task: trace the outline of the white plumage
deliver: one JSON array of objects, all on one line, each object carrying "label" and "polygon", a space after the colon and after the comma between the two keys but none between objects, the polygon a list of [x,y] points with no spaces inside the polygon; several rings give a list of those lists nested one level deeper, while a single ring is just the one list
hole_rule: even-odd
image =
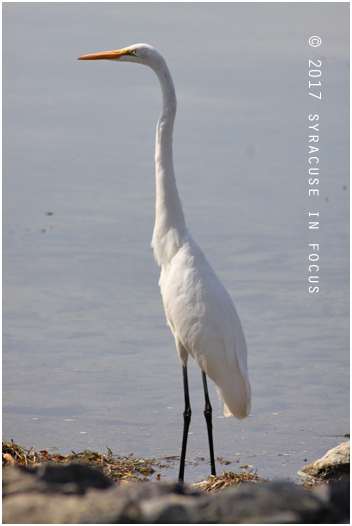
[{"label": "white plumage", "polygon": [[[239,318],[233,303],[227,291],[218,278],[195,241],[188,234],[168,265],[162,266],[160,285],[167,320],[174,335],[182,364],[187,364],[188,353],[192,356],[200,367],[216,384],[222,403],[225,416],[232,414],[240,420],[250,413],[250,387],[247,369],[247,356],[245,339]],[[179,341],[187,353],[180,352]]]}]

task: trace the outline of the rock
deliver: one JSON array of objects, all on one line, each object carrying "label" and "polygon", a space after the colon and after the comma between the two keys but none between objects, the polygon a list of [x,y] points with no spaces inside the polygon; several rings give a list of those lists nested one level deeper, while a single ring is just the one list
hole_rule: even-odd
[{"label": "rock", "polygon": [[57,491],[65,493],[73,493],[84,494],[88,488],[105,489],[113,485],[113,482],[100,470],[84,464],[74,463],[63,466],[47,463],[49,464],[42,464],[37,468],[30,468],[30,470],[34,470],[39,481],[47,482],[48,491]]},{"label": "rock", "polygon": [[341,491],[339,482],[328,490],[324,488],[321,492],[305,490],[289,482],[259,483],[243,483],[214,494],[210,494],[198,491],[191,486],[171,482],[167,483],[131,483],[120,486],[113,483],[98,470],[86,465],[76,464],[65,466],[47,464],[40,468],[32,470],[15,467],[9,467],[3,470],[3,523],[19,523],[46,524],[79,523],[92,524],[133,523],[137,524],[164,523],[212,524],[221,523],[330,523],[347,521],[349,510],[349,491],[346,484]]},{"label": "rock", "polygon": [[254,483],[243,484],[238,487],[234,487],[214,496],[209,502],[203,516],[204,522],[238,523],[319,523],[329,513],[326,504],[322,505],[321,500],[311,492],[306,491],[288,482],[274,482],[275,483],[252,484]]},{"label": "rock", "polygon": [[6,475],[6,483],[3,487],[3,496],[12,493],[22,493],[26,491],[36,491],[44,493],[49,492],[57,492],[67,494],[84,494],[88,488],[106,489],[114,483],[99,470],[84,464],[74,463],[65,466],[46,463],[36,467],[27,468],[22,466],[14,470],[5,470]]},{"label": "rock", "polygon": [[350,440],[328,451],[321,459],[314,461],[306,466],[302,467],[297,473],[303,478],[307,478],[311,477],[315,480],[324,480],[339,479],[345,477],[349,477],[350,471]]},{"label": "rock", "polygon": [[342,523],[348,519],[349,523],[350,507],[350,478],[345,478],[337,482],[333,481],[328,484],[321,484],[315,488],[315,494],[322,500],[335,510],[334,514],[336,518],[336,522],[340,522]]}]

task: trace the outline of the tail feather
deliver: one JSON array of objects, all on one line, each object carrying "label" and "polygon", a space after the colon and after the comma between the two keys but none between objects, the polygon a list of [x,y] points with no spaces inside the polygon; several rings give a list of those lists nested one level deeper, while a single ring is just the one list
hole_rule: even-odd
[{"label": "tail feather", "polygon": [[249,382],[246,378],[245,382],[241,377],[242,383],[241,381],[237,383],[233,382],[231,386],[225,389],[218,386],[216,386],[222,404],[223,412],[226,417],[233,416],[240,420],[246,417],[250,414],[251,406],[251,390]]}]

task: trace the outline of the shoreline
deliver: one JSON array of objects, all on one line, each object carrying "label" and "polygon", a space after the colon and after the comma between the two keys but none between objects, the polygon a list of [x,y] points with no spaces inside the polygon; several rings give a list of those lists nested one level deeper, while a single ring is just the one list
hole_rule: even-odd
[{"label": "shoreline", "polygon": [[[72,452],[68,456],[57,453],[50,454],[48,450],[41,450],[37,452],[34,447],[26,449],[13,442],[2,440],[3,460],[3,469],[9,466],[22,466],[32,468],[36,468],[45,463],[52,463],[63,466],[76,462],[88,465],[99,469],[116,484],[125,484],[129,482],[146,482],[155,483],[167,479],[167,472],[169,468],[173,468],[179,461],[179,456],[175,455],[158,458],[147,459],[135,456],[131,454],[124,456],[116,455],[108,448],[108,453],[104,455],[98,452],[86,450],[80,453]],[[247,470],[248,465],[237,467],[243,471],[236,473],[232,470],[226,471],[226,467],[234,462],[217,458],[223,467],[222,474],[215,476],[210,476],[206,479],[189,485],[209,493],[220,491],[228,487],[246,482],[264,483],[269,482],[269,478],[261,477],[253,470]],[[313,489],[324,481],[308,479],[300,483],[292,482],[292,484],[308,489]],[[205,459],[197,459],[196,462],[205,462]]]}]

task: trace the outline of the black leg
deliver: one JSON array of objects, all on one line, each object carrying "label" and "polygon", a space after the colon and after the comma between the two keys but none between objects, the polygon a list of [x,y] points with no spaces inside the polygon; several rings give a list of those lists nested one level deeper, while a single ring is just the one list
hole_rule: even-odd
[{"label": "black leg", "polygon": [[183,414],[184,420],[183,438],[180,464],[179,477],[179,482],[184,482],[184,472],[187,442],[189,427],[191,419],[191,411],[189,395],[188,382],[187,369],[187,365],[182,366],[183,370],[184,395],[185,399],[185,410]]},{"label": "black leg", "polygon": [[212,424],[212,408],[210,402],[207,385],[206,374],[202,370],[203,383],[205,398],[205,408],[204,413],[207,425],[208,436],[210,456],[211,470],[211,475],[216,476],[215,466],[214,453],[213,443]]}]

